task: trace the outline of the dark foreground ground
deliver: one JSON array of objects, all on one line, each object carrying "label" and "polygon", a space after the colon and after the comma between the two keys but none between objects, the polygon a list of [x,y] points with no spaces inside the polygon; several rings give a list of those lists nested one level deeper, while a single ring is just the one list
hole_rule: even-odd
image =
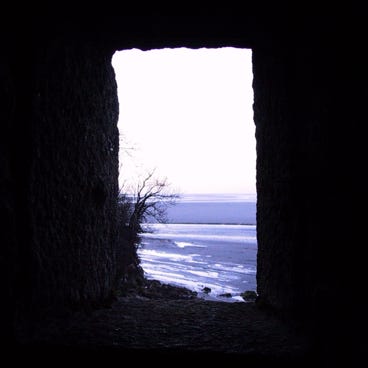
[{"label": "dark foreground ground", "polygon": [[76,363],[79,358],[84,364],[115,361],[124,366],[127,357],[130,362],[167,363],[175,366],[179,363],[193,363],[205,360],[230,363],[235,362],[252,363],[252,366],[262,366],[273,367],[276,363],[285,366],[309,366],[310,360],[307,343],[295,330],[273,315],[261,309],[253,302],[240,302],[232,303],[208,301],[197,298],[185,289],[161,287],[159,292],[156,284],[154,290],[137,293],[128,293],[118,297],[111,307],[94,311],[87,314],[78,312],[67,319],[54,320],[39,326],[32,338],[23,338],[19,348],[19,354],[33,358],[37,358],[39,362],[50,360],[50,366],[62,362],[63,364]]}]

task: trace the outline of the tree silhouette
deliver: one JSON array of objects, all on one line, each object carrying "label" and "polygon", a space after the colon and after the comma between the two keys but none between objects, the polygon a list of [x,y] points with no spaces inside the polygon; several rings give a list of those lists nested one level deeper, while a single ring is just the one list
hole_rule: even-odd
[{"label": "tree silhouette", "polygon": [[167,178],[158,178],[154,176],[156,170],[151,170],[142,180],[139,180],[134,187],[135,188],[125,191],[123,187],[120,191],[120,203],[125,208],[126,216],[126,224],[129,228],[131,234],[138,234],[143,232],[142,223],[158,221],[160,223],[164,223],[168,221],[167,214],[168,207],[175,204],[180,195],[170,190],[170,186],[168,182]]}]

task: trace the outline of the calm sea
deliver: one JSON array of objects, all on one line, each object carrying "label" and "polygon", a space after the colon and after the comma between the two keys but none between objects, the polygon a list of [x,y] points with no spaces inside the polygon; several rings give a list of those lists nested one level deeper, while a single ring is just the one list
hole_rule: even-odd
[{"label": "calm sea", "polygon": [[[244,301],[239,294],[247,290],[256,291],[256,263],[257,249],[256,226],[256,195],[244,195],[212,194],[210,195],[189,195],[182,197],[180,201],[168,211],[169,222],[165,224],[150,223],[143,225],[151,232],[143,233],[141,245],[138,252],[147,278],[159,280],[166,283],[183,286],[198,292],[199,296],[211,300],[220,300],[226,302]],[[202,292],[205,287],[211,289],[209,293]],[[231,297],[226,297],[222,294],[231,294]]]}]

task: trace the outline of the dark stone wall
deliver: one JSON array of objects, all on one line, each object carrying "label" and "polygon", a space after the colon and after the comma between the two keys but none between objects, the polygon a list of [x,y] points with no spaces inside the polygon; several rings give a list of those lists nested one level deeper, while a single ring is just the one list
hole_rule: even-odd
[{"label": "dark stone wall", "polygon": [[17,230],[21,221],[17,212],[18,208],[17,203],[15,175],[14,149],[13,130],[12,124],[15,114],[16,105],[15,100],[15,90],[12,79],[12,73],[10,64],[6,59],[2,59],[0,63],[0,99],[1,103],[0,116],[1,125],[0,144],[0,211],[1,215],[0,238],[1,249],[0,258],[0,287],[2,291],[2,298],[3,302],[0,311],[5,318],[0,318],[2,327],[0,330],[0,341],[4,342],[9,340],[12,341],[14,337],[14,325],[13,325],[16,307],[15,302],[15,289],[16,277],[18,240],[19,236]]},{"label": "dark stone wall", "polygon": [[256,124],[257,152],[257,230],[258,238],[257,283],[261,301],[277,309],[290,318],[294,316],[303,321],[313,335],[318,337],[316,344],[339,351],[358,351],[357,333],[367,321],[363,312],[365,304],[360,298],[362,286],[364,263],[364,251],[361,245],[362,218],[360,218],[365,179],[362,171],[364,152],[362,117],[364,113],[364,101],[366,94],[366,73],[363,52],[347,53],[338,42],[332,41],[321,46],[319,39],[303,47],[253,48],[254,86],[254,116]]},{"label": "dark stone wall", "polygon": [[299,86],[293,75],[292,50],[271,48],[267,49],[258,49],[253,49],[254,89],[254,118],[256,125],[257,157],[257,237],[258,243],[257,266],[257,286],[260,297],[275,308],[292,310],[295,299],[295,292],[299,286],[296,277],[297,266],[295,255],[297,247],[303,248],[304,239],[303,233],[305,210],[303,201],[301,203],[303,188],[299,187],[298,177],[305,169],[306,160],[301,154],[303,149],[300,145],[306,125],[303,117],[296,115],[294,104]]},{"label": "dark stone wall", "polygon": [[[341,75],[336,75],[334,57],[329,62],[333,49],[327,51],[317,45],[304,47],[253,48],[254,79],[253,84],[255,94],[254,109],[254,117],[256,124],[257,154],[257,224],[259,249],[257,279],[258,291],[267,302],[281,310],[296,310],[312,302],[314,291],[310,290],[312,277],[320,280],[319,287],[324,281],[323,275],[330,266],[325,261],[318,263],[327,244],[320,244],[322,235],[327,231],[329,224],[333,224],[336,204],[342,205],[340,182],[335,181],[332,176],[333,165],[336,165],[334,152],[336,143],[333,130],[341,124],[340,119],[333,118],[333,107],[336,102],[330,88],[335,85],[341,83]],[[329,232],[328,238],[332,239],[335,235]],[[346,140],[347,145],[353,143]],[[330,253],[331,261],[334,253]]]},{"label": "dark stone wall", "polygon": [[39,50],[34,72],[33,109],[33,118],[31,134],[32,147],[31,152],[30,198],[31,244],[32,266],[31,273],[34,303],[41,301],[46,304],[79,304],[100,302],[110,297],[115,282],[117,234],[118,150],[118,131],[117,127],[118,111],[117,88],[110,54],[96,44],[56,41]]},{"label": "dark stone wall", "polygon": [[117,123],[119,110],[114,70],[111,64],[112,50],[107,50],[103,44],[83,42],[79,39],[51,37],[42,39],[37,43],[26,40],[24,49],[9,46],[9,54],[2,60],[1,71],[2,128],[1,141],[1,212],[4,217],[1,234],[1,285],[3,300],[1,318],[3,339],[10,342],[16,326],[31,331],[38,319],[75,308],[90,308],[110,302],[116,289],[121,269],[118,258],[120,254],[118,235],[117,197],[118,193],[118,155],[119,145]]}]

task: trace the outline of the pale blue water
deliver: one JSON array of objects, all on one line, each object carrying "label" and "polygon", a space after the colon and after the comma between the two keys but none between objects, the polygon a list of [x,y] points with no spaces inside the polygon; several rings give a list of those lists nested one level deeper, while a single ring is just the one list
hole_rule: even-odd
[{"label": "pale blue water", "polygon": [[[165,283],[182,286],[198,292],[201,297],[212,300],[219,300],[227,302],[243,301],[239,294],[247,290],[256,290],[256,262],[257,250],[255,204],[254,198],[236,196],[236,200],[227,196],[203,196],[187,197],[169,211],[170,223],[164,224],[153,223],[144,225],[152,232],[142,234],[141,248],[137,251],[147,278],[160,280]],[[211,291],[208,295],[202,292],[204,287],[210,287]],[[230,293],[233,297],[227,298],[220,295]]]}]

